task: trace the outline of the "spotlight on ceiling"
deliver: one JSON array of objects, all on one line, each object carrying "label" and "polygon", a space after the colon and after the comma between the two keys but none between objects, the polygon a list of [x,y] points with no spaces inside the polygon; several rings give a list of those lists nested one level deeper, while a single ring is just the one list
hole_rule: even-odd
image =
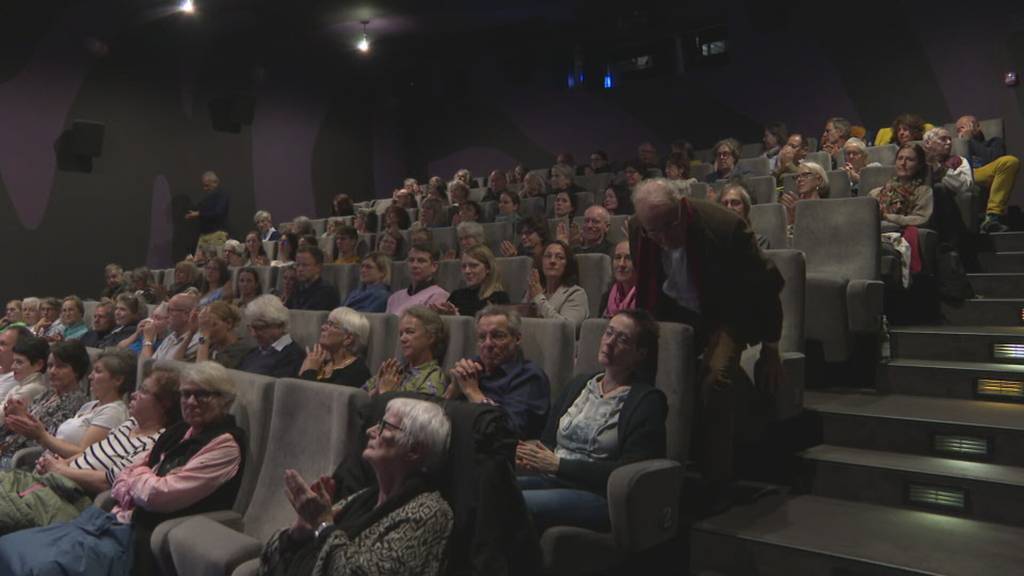
[{"label": "spotlight on ceiling", "polygon": [[368,19],[363,21],[361,21],[363,27],[363,31],[362,36],[360,40],[357,44],[357,49],[362,52],[368,52],[370,48],[370,44],[366,29],[366,28],[369,23]]},{"label": "spotlight on ceiling", "polygon": [[179,10],[184,13],[189,14],[195,14],[195,5],[193,0],[182,0],[179,6]]}]

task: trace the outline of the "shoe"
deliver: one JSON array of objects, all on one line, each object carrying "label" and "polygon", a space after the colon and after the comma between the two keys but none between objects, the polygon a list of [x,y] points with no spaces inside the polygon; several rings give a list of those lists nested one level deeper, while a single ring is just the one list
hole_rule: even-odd
[{"label": "shoe", "polygon": [[987,217],[981,225],[980,228],[980,232],[984,234],[1007,232],[1010,228],[999,221],[997,217]]}]

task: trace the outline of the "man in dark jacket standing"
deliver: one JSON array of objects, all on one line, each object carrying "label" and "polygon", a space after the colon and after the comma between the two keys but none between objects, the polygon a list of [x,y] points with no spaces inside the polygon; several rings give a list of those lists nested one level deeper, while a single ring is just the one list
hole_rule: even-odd
[{"label": "man in dark jacket standing", "polygon": [[204,192],[204,196],[195,209],[187,212],[185,218],[189,220],[199,219],[199,233],[198,248],[210,247],[215,248],[222,247],[228,238],[227,223],[229,208],[229,197],[220,187],[219,177],[212,171],[206,171],[202,177],[202,188]]},{"label": "man in dark jacket standing", "polygon": [[740,354],[747,345],[761,344],[756,383],[764,391],[773,394],[782,378],[782,366],[778,346],[782,328],[782,308],[779,295],[783,284],[782,276],[772,263],[762,255],[748,226],[738,215],[714,203],[678,197],[667,180],[653,179],[642,183],[633,194],[636,214],[630,226],[631,253],[637,274],[637,307],[650,311],[657,320],[687,323],[695,329],[696,350],[702,350],[701,386],[697,389],[700,409],[696,413],[698,438],[696,449],[706,479],[716,488],[723,488],[733,475],[734,397],[734,377],[739,371]]}]

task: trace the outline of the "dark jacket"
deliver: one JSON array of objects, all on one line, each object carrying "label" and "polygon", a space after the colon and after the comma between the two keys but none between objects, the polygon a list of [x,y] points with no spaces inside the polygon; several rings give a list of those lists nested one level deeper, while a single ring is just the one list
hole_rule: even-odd
[{"label": "dark jacket", "polygon": [[250,349],[237,365],[237,369],[248,372],[256,373],[278,378],[291,378],[296,376],[305,358],[305,352],[298,344],[293,341],[279,351],[274,349],[264,352],[257,346]]},{"label": "dark jacket", "polygon": [[971,138],[968,142],[968,154],[970,163],[973,168],[978,168],[990,163],[1002,156],[1006,154],[1005,144],[1002,138],[996,137],[986,140],[983,134],[979,133],[977,137]]},{"label": "dark jacket", "polygon": [[[656,458],[664,458],[666,451],[666,434],[667,401],[663,392],[649,384],[639,382],[632,385],[620,413],[618,423],[618,452],[615,458],[607,461],[587,461],[562,458],[559,462],[558,478],[572,483],[602,496],[606,495],[609,475],[617,468],[629,463]],[[556,446],[559,422],[583,391],[587,384],[596,374],[577,376],[567,385],[550,412],[549,419],[541,440],[549,448],[554,450]]]},{"label": "dark jacket", "polygon": [[334,287],[324,283],[321,276],[312,282],[305,284],[300,283],[296,290],[285,304],[287,308],[298,310],[332,310],[339,306],[340,301],[338,290]]},{"label": "dark jacket", "polygon": [[742,345],[779,341],[782,330],[782,310],[780,294],[784,281],[774,264],[761,253],[750,229],[738,215],[712,202],[682,198],[680,203],[686,230],[685,248],[690,276],[696,284],[701,310],[699,315],[683,307],[661,291],[666,277],[661,255],[663,250],[654,242],[641,234],[637,219],[631,219],[629,232],[631,252],[638,279],[637,306],[651,312],[659,320],[685,323],[695,327],[698,349],[702,349],[709,335],[723,326],[729,328]]},{"label": "dark jacket", "polygon": [[227,220],[229,208],[229,198],[226,192],[220,189],[217,189],[205,194],[198,204],[196,209],[199,213],[199,234],[206,234],[214,232],[227,230]]}]

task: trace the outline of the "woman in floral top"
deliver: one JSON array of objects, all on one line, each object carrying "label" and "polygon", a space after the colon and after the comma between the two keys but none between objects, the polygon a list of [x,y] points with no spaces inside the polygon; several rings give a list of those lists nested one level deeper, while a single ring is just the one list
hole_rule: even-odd
[{"label": "woman in floral top", "polygon": [[399,324],[399,346],[405,363],[401,364],[394,358],[389,358],[379,368],[376,376],[368,381],[364,387],[371,395],[394,391],[410,391],[439,396],[444,394],[446,386],[445,375],[438,362],[444,358],[448,343],[448,330],[440,316],[432,310],[423,306],[414,306],[404,311]]}]

